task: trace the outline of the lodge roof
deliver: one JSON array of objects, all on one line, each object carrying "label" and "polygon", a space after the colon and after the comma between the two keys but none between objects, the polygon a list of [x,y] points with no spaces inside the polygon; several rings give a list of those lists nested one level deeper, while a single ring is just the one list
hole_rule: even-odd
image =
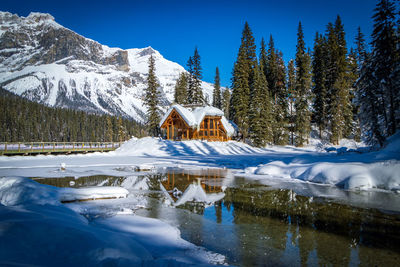
[{"label": "lodge roof", "polygon": [[160,128],[172,111],[176,110],[182,118],[190,127],[195,128],[199,128],[199,127],[205,116],[214,116],[221,117],[221,121],[226,131],[228,136],[232,136],[235,131],[233,127],[229,121],[225,117],[223,111],[217,108],[209,106],[197,107],[192,109],[184,107],[178,104],[173,104],[161,120],[159,126],[160,124]]}]

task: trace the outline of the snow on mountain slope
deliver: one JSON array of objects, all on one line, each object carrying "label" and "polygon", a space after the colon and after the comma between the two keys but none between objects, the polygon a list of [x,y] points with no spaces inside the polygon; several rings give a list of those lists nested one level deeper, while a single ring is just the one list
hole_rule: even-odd
[{"label": "snow on mountain slope", "polygon": [[[157,51],[150,47],[140,49],[136,48],[125,50],[118,48],[111,48],[84,37],[56,23],[50,14],[32,13],[27,17],[20,17],[7,12],[0,12],[0,86],[7,90],[34,101],[57,107],[65,107],[92,112],[102,112],[130,117],[138,121],[144,121],[146,109],[143,104],[144,90],[146,83],[149,56],[153,55],[156,62],[156,74],[160,84],[160,91],[162,99],[161,107],[165,109],[173,100],[175,83],[180,73],[186,71],[182,66],[166,59]],[[206,99],[212,99],[213,85],[203,82],[202,87]]]}]

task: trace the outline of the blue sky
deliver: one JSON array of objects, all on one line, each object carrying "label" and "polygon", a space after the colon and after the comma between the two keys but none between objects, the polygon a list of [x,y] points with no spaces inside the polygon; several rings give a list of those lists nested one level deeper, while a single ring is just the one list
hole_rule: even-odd
[{"label": "blue sky", "polygon": [[66,1],[32,1],[2,0],[0,4],[0,10],[15,13],[21,16],[26,16],[32,11],[52,13],[58,23],[82,35],[112,47],[129,48],[138,48],[151,46],[160,52],[165,58],[177,62],[185,67],[187,60],[197,46],[200,54],[203,71],[203,81],[214,82],[215,68],[219,66],[222,86],[229,86],[233,66],[238,50],[244,22],[248,21],[256,39],[257,49],[263,36],[268,41],[270,33],[274,38],[276,48],[283,51],[285,62],[294,57],[298,22],[303,23],[306,45],[312,48],[316,30],[323,33],[328,22],[333,22],[339,13],[344,24],[348,46],[352,46],[357,27],[360,26],[369,41],[369,36],[372,30],[372,22],[371,17],[376,4],[376,0],[336,0],[332,1],[318,0],[307,0],[303,1],[289,0],[242,1],[236,0],[225,1],[211,0],[196,1],[192,0],[170,0],[156,1],[149,0],[115,1],[78,1],[74,0]]}]

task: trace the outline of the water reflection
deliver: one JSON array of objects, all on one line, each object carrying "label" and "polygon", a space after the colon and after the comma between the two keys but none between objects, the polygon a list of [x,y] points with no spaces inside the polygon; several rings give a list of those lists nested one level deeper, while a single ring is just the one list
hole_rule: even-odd
[{"label": "water reflection", "polygon": [[186,190],[190,184],[197,183],[200,181],[200,185],[206,193],[217,193],[222,192],[222,179],[226,174],[226,170],[218,169],[192,170],[193,171],[187,170],[187,171],[180,169],[169,169],[164,174],[164,179],[160,180],[165,189],[169,192],[171,192],[171,197],[175,200],[177,200],[177,195],[172,194],[175,188],[182,192]]},{"label": "water reflection", "polygon": [[59,187],[71,187],[76,188],[90,186],[120,186],[122,182],[127,178],[125,177],[119,176],[97,175],[92,176],[78,177],[68,177],[44,178],[36,177],[30,178],[39,183]]},{"label": "water reflection", "polygon": [[[37,181],[58,186],[63,185],[68,186],[69,181],[74,180],[76,186],[101,184],[124,186],[134,194],[135,190],[141,190],[141,197],[147,197],[147,206],[143,209],[136,211],[139,215],[162,219],[178,227],[186,240],[227,256],[229,263],[246,266],[262,265],[271,266],[337,265],[386,266],[396,266],[400,260],[400,212],[389,212],[378,209],[351,205],[355,199],[359,203],[367,203],[368,195],[353,192],[335,191],[336,196],[340,195],[344,196],[341,201],[326,197],[332,193],[331,189],[317,186],[307,190],[296,188],[292,190],[288,187],[281,189],[238,178],[230,183],[226,183],[224,170],[200,171],[165,170],[158,173],[152,173],[133,177],[106,177],[100,176],[85,178],[80,182],[72,177],[65,180],[41,179]],[[225,195],[223,199],[208,207],[201,202],[192,201],[183,205],[178,209],[165,204],[165,196],[161,191],[161,185],[168,193],[169,197],[176,201],[180,196],[173,193],[177,190],[183,192],[196,181],[201,177],[201,188],[208,194],[224,191]],[[391,200],[391,204],[398,202],[398,195],[370,194],[374,202]]]}]

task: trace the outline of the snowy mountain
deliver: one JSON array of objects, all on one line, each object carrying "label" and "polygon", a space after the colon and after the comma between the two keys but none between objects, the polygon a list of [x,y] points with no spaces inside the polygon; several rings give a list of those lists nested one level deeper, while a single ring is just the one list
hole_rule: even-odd
[{"label": "snowy mountain", "polygon": [[[0,12],[0,86],[7,90],[34,101],[56,107],[65,107],[92,112],[102,112],[130,117],[138,121],[143,121],[146,110],[143,104],[144,91],[148,68],[148,60],[151,54],[155,58],[156,66],[156,74],[161,86],[160,91],[162,98],[161,106],[165,109],[173,100],[175,83],[180,73],[185,71],[182,66],[166,59],[157,51],[150,47],[139,49],[129,49],[111,48],[84,37],[58,24],[50,14],[32,13],[27,17],[22,17],[6,12]],[[207,99],[212,99],[212,84],[203,82],[202,86],[204,94]]]}]

